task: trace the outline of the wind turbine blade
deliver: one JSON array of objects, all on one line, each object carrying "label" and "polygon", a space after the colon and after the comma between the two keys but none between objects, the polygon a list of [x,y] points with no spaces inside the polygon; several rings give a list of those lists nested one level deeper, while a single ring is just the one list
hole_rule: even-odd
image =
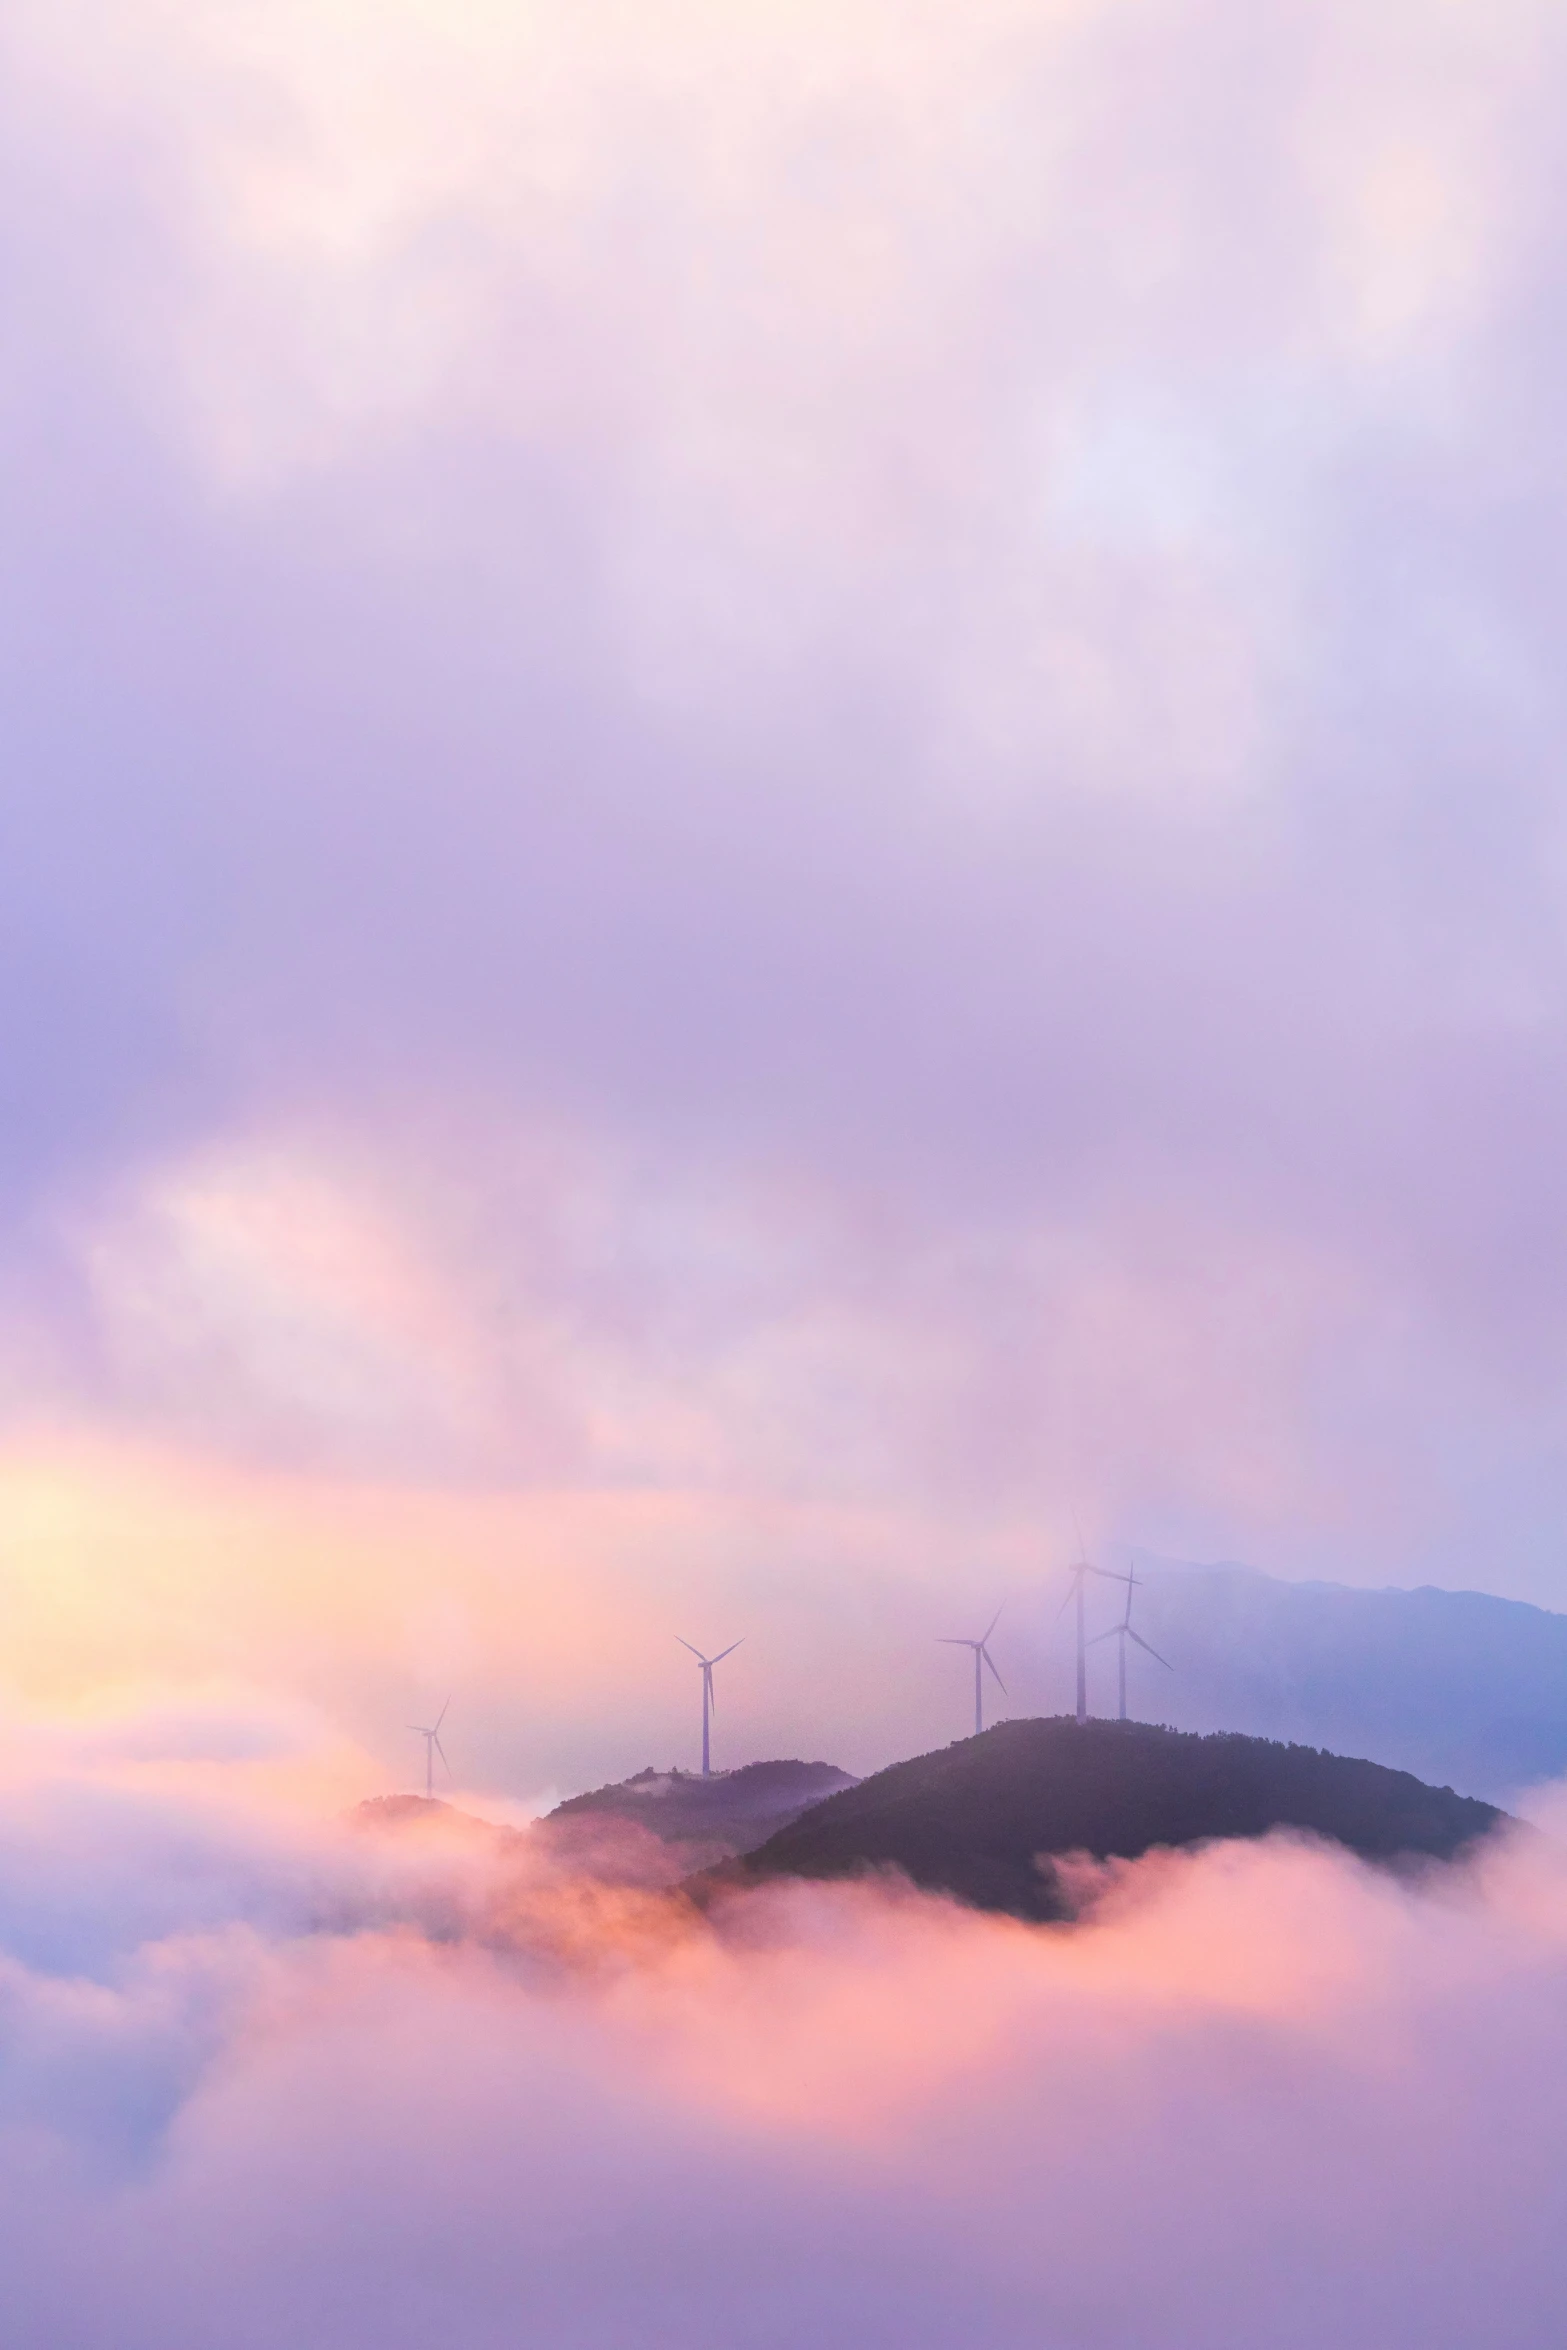
[{"label": "wind turbine blade", "polygon": [[1098,1635],[1092,1636],[1084,1645],[1089,1646],[1097,1645],[1110,1638],[1119,1637],[1126,1628],[1122,1625],[1117,1624]]},{"label": "wind turbine blade", "polygon": [[734,1652],[743,1642],[744,1635],[742,1639],[735,1642],[710,1661],[715,1664]]},{"label": "wind turbine blade", "polygon": [[435,1731],[438,1731],[450,1706],[451,1699],[449,1695],[438,1715],[436,1723],[433,1727]]},{"label": "wind turbine blade", "polygon": [[983,1636],[983,1641],[988,1641],[994,1631],[1000,1616],[1004,1609],[1005,1601],[998,1608],[989,1626]]},{"label": "wind turbine blade", "polygon": [[702,1655],[700,1651],[679,1636],[675,1636],[678,1644],[684,1647],[704,1665],[708,1662]]},{"label": "wind turbine blade", "polygon": [[1006,1686],[992,1660],[987,1649],[981,1644],[978,1652],[998,1684],[1006,1694]]},{"label": "wind turbine blade", "polygon": [[1173,1666],[1136,1632],[1129,1627],[1125,1627],[1127,1634],[1134,1642],[1168,1669],[1174,1670]]},{"label": "wind turbine blade", "polygon": [[1076,1594],[1080,1573],[1079,1569],[1075,1568],[1071,1570],[1072,1578],[1069,1587],[1056,1616],[1052,1621],[1052,1629],[1061,1620]]},{"label": "wind turbine blade", "polygon": [[453,1775],[450,1763],[443,1746],[437,1735],[432,1734],[435,1750],[440,1756],[448,1772],[449,1777]]},{"label": "wind turbine blade", "polygon": [[955,1636],[936,1636],[937,1644],[956,1645],[964,1645],[972,1648],[979,1645],[971,1640]]}]

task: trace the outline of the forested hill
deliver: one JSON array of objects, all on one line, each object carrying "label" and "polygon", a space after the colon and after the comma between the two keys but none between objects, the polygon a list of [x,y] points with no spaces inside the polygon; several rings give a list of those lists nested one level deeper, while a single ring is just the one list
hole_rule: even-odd
[{"label": "forested hill", "polygon": [[1145,1724],[1052,1718],[1003,1722],[980,1735],[889,1768],[818,1804],[771,1837],[735,1868],[745,1880],[787,1874],[828,1879],[892,1864],[923,1887],[946,1890],[977,1906],[1045,1920],[1063,1912],[1052,1871],[1035,1857],[1081,1850],[1100,1858],[1231,1837],[1255,1837],[1281,1826],[1310,1831],[1377,1860],[1404,1854],[1450,1856],[1505,1818],[1496,1808],[1377,1764],[1237,1734],[1192,1734]]}]

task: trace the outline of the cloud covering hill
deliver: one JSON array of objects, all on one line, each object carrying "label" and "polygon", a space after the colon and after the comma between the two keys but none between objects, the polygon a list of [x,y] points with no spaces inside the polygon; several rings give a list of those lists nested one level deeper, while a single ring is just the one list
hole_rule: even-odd
[{"label": "cloud covering hill", "polygon": [[[1038,1929],[877,1886],[770,1885],[703,1919],[678,1897],[581,1881],[543,1859],[523,1868],[518,1840],[427,1830],[370,1836],[259,1785],[245,1760],[197,1761],[171,1719],[127,1725],[115,1755],[76,1732],[4,1747],[0,1808],[0,2184],[9,2341],[77,2350],[416,2350],[437,2326],[472,2350],[539,2338],[558,2350],[662,2350],[717,2331],[756,2350],[863,2350],[869,2342],[938,2350],[977,2333],[990,2350],[1073,2350],[1095,2336],[1147,2350],[1452,2350],[1555,2350],[1560,2314],[1559,2181],[1567,2155],[1567,1865],[1554,1838],[1502,1845],[1436,1887],[1402,1883],[1341,1853],[1267,1840],[1123,1864],[1079,1925]],[[1138,2260],[1124,2260],[1128,2207],[1136,2211]]]},{"label": "cloud covering hill", "polygon": [[649,1768],[627,1780],[570,1798],[550,1812],[539,1829],[569,1851],[579,1830],[591,1834],[602,1822],[621,1822],[665,1842],[690,1848],[693,1856],[704,1847],[715,1855],[745,1853],[826,1797],[856,1784],[854,1777],[830,1764],[781,1760],[755,1762],[709,1776]]}]

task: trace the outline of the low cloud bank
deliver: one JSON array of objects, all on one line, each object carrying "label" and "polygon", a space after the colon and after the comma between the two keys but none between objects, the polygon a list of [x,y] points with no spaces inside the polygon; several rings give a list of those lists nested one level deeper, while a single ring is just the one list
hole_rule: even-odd
[{"label": "low cloud bank", "polygon": [[12,1771],[0,1809],[0,2168],[12,2344],[100,2350],[394,2349],[443,2337],[473,2350],[530,2340],[586,2350],[723,2340],[745,2345],[1146,2345],[1148,2350],[1555,2343],[1563,2282],[1557,2191],[1567,2144],[1567,1854],[1550,1833],[1522,1835],[1463,1871],[1409,1883],[1289,1840],[1150,1859],[1109,1873],[1084,1923],[1045,1932],[966,1913],[891,1885],[774,1888],[699,1919],[671,1892],[578,1874],[548,1842],[426,1821],[407,1834],[284,1806],[223,1761],[149,1779],[148,1732]]}]

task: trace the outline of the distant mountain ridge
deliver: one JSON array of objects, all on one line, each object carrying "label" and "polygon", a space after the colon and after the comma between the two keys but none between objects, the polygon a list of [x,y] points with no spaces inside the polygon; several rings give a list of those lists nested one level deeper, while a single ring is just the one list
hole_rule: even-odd
[{"label": "distant mountain ridge", "polygon": [[[1128,1666],[1133,1715],[1196,1731],[1228,1729],[1360,1755],[1495,1799],[1567,1772],[1567,1617],[1519,1601],[1439,1588],[1369,1590],[1323,1582],[1289,1582],[1234,1564],[1139,1563],[1133,1623],[1175,1669],[1168,1672],[1134,1650]],[[1009,1611],[1013,1656],[1020,1638],[1026,1658],[1019,1677],[1052,1707],[1069,1703],[1069,1627],[1047,1630],[1060,1597],[1046,1585]],[[1090,1658],[1090,1705],[1102,1715],[1113,1710],[1114,1646],[1106,1641]],[[1101,1631],[1119,1614],[1125,1587],[1106,1582],[1091,1593],[1091,1631]]]},{"label": "distant mountain ridge", "polygon": [[1202,1735],[1131,1722],[1077,1721],[1066,1717],[1002,1722],[978,1736],[891,1767],[816,1805],[745,1857],[710,1875],[705,1892],[784,1875],[831,1879],[894,1867],[923,1888],[951,1893],[974,1906],[1047,1922],[1070,1912],[1050,1856],[1073,1852],[1134,1858],[1156,1846],[1185,1846],[1220,1838],[1255,1838],[1282,1826],[1329,1838],[1368,1858],[1451,1857],[1505,1820],[1496,1808],[1375,1763],[1231,1733]]}]

